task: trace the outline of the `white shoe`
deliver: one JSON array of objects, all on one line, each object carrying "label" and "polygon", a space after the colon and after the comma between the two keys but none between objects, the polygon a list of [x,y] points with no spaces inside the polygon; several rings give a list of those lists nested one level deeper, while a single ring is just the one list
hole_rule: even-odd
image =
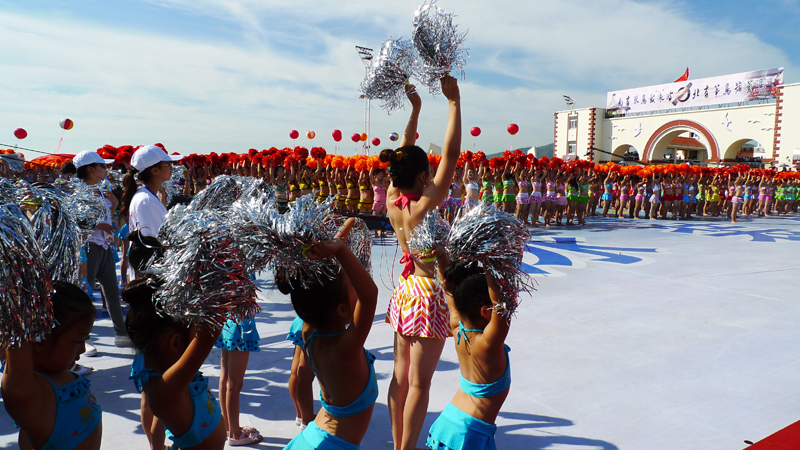
[{"label": "white shoe", "polygon": [[93,372],[94,369],[91,367],[78,364],[75,364],[71,370],[70,371],[81,376],[84,376],[89,374]]},{"label": "white shoe", "polygon": [[303,425],[302,418],[300,417],[296,417],[295,424],[297,426],[301,426]]},{"label": "white shoe", "polygon": [[98,354],[96,347],[91,343],[90,339],[85,340],[85,351],[82,356],[92,357],[96,357]]}]

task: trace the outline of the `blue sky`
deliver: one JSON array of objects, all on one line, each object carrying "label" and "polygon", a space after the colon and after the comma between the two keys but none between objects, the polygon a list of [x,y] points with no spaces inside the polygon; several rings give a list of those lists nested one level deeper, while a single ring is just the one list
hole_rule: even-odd
[{"label": "blue sky", "polygon": [[[16,144],[12,131],[22,126],[30,135],[18,145],[51,152],[63,136],[62,152],[72,153],[109,145],[164,143],[169,151],[208,153],[300,145],[334,147],[331,131],[339,128],[345,136],[337,151],[353,155],[359,148],[347,138],[363,129],[364,105],[357,92],[365,71],[353,46],[379,47],[387,37],[410,37],[413,14],[421,2],[353,0],[346,2],[251,0],[98,0],[33,2],[0,0],[0,58],[3,74],[0,78],[0,144]],[[800,82],[800,2],[795,0],[707,2],[609,0],[605,1],[511,0],[500,2],[439,0],[436,5],[456,15],[460,28],[469,31],[465,45],[470,53],[461,86],[464,130],[463,148],[491,151],[551,143],[553,139],[553,111],[564,109],[563,94],[571,95],[577,107],[604,106],[607,91],[674,81],[688,65],[691,79],[785,66],[785,83]],[[446,100],[424,93],[419,145],[441,144],[447,119]],[[404,129],[408,111],[385,112],[373,101],[371,134],[389,145],[388,135]],[[74,130],[62,131],[57,124],[65,116],[74,120]],[[510,137],[505,127],[514,121],[521,131]],[[468,135],[472,125],[483,129],[478,139]],[[302,138],[291,141],[289,131],[298,129]],[[317,132],[313,141],[304,137],[308,129]]]}]

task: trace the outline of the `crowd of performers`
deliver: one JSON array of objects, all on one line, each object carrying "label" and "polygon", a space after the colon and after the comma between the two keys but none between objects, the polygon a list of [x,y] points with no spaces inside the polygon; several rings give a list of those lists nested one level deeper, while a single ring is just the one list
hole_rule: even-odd
[{"label": "crowd of performers", "polygon": [[[596,216],[625,218],[689,220],[695,217],[725,217],[735,222],[740,217],[795,214],[800,197],[800,177],[797,172],[766,169],[752,169],[745,165],[737,165],[730,168],[710,168],[679,164],[621,166],[612,162],[600,166],[584,160],[564,162],[559,158],[537,157],[515,150],[487,160],[484,152],[463,151],[459,156],[453,180],[440,210],[447,221],[452,221],[460,210],[470,208],[481,202],[490,203],[532,226],[584,225],[586,217]],[[390,181],[385,164],[376,156],[352,156],[330,155],[322,148],[295,148],[251,150],[247,154],[191,155],[182,160],[186,170],[177,181],[183,193],[188,199],[200,192],[220,175],[250,176],[266,179],[274,187],[281,208],[285,210],[290,202],[306,194],[312,194],[322,200],[335,195],[337,210],[342,213],[386,216],[386,191]],[[130,166],[130,157],[137,148],[104,146],[97,153],[112,161],[119,181]],[[16,175],[28,181],[52,182],[61,175],[56,167],[38,167],[28,164],[24,173]],[[442,156],[428,155],[429,162],[435,175]],[[0,175],[14,176],[9,170]]]},{"label": "crowd of performers", "polygon": [[[359,211],[352,188],[356,190],[362,210],[388,215],[403,251],[404,270],[391,300],[386,320],[394,330],[394,368],[387,399],[395,449],[416,449],[428,408],[430,383],[447,339],[453,336],[460,367],[460,388],[424,437],[429,449],[494,448],[495,420],[511,387],[509,348],[504,344],[520,287],[493,265],[502,257],[504,266],[518,272],[525,229],[514,217],[484,205],[474,210],[485,220],[463,219],[468,243],[476,233],[494,226],[495,251],[482,246],[453,251],[455,239],[420,250],[409,246],[413,235],[440,205],[457,201],[456,184],[468,184],[468,177],[456,177],[461,141],[460,93],[455,78],[444,77],[440,87],[449,104],[443,154],[436,167],[414,140],[422,100],[411,87],[408,96],[414,109],[398,149],[384,150],[376,160],[335,156],[323,167],[327,155],[296,162],[287,161],[267,167],[235,163],[229,169],[247,178],[266,177],[276,201],[267,205],[260,199],[246,207],[244,231],[261,230],[272,239],[279,235],[270,227],[304,208],[313,212],[330,204],[314,198],[336,195],[339,212]],[[250,352],[259,351],[255,322],[255,288],[236,256],[245,250],[225,228],[204,229],[223,215],[222,210],[191,210],[195,202],[168,210],[163,186],[173,174],[172,162],[180,159],[155,146],[146,146],[133,153],[119,206],[129,228],[131,276],[120,297],[131,307],[120,333],[136,350],[130,377],[142,395],[141,423],[152,448],[165,449],[165,438],[180,449],[221,449],[226,445],[251,445],[261,440],[260,431],[239,423],[239,398]],[[0,338],[6,353],[2,389],[5,409],[20,427],[20,448],[100,449],[103,413],[88,379],[70,371],[84,350],[96,316],[92,299],[75,284],[55,279],[45,266],[37,238],[47,240],[23,222],[44,205],[29,200],[50,185],[19,182],[3,185],[6,194],[27,188],[26,213],[14,204],[0,205],[0,255],[11,274],[1,300],[13,313],[0,316]],[[298,317],[286,338],[297,344],[289,384],[301,432],[286,449],[357,449],[368,430],[378,391],[372,356],[363,346],[373,324],[378,290],[369,272],[347,242],[356,218],[349,218],[332,238],[299,248],[283,245],[271,247],[276,286],[290,298]],[[67,168],[85,185],[100,185],[113,161],[101,152],[84,151]],[[201,195],[209,176],[229,170],[188,159],[185,191]],[[223,350],[218,403],[199,369],[215,345]],[[94,231],[113,242],[112,196],[97,190],[98,202],[106,208]],[[319,381],[322,409],[314,413],[311,380]],[[52,196],[52,208],[69,215],[65,196]],[[171,219],[190,229],[190,233],[170,235]],[[508,248],[507,234],[517,224],[519,245]],[[321,276],[313,264],[336,264],[330,276]],[[253,218],[251,208],[274,208],[276,215],[263,210],[263,223]],[[299,239],[320,230],[296,230],[290,239]],[[13,239],[31,244],[24,247],[5,245]],[[372,190],[372,207],[360,194]],[[178,304],[168,299],[195,294]],[[187,245],[190,240],[214,245]],[[467,173],[476,171],[464,160]],[[263,245],[264,237],[250,244]]]}]

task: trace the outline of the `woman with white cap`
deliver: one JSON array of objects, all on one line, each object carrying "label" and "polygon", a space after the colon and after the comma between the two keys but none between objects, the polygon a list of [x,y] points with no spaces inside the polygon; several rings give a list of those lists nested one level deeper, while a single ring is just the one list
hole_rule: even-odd
[{"label": "woman with white cap", "polygon": [[[171,163],[182,159],[182,156],[171,156],[163,149],[154,145],[150,145],[136,150],[131,159],[131,168],[124,178],[124,190],[121,201],[120,216],[128,218],[130,234],[142,236],[157,237],[159,229],[165,220],[168,211],[165,205],[165,197],[163,191],[161,199],[157,195],[163,183],[171,178]],[[141,423],[152,448],[164,448],[164,442],[166,437],[164,425],[153,414],[148,403],[146,395],[142,394],[141,405]],[[129,264],[129,280],[133,281],[136,277],[135,264]],[[144,243],[133,240],[130,249],[134,251],[136,245]]]},{"label": "woman with white cap", "polygon": [[[115,332],[115,345],[119,347],[129,347],[130,343],[127,333],[121,306],[114,254],[117,248],[113,245],[115,229],[112,224],[112,211],[116,210],[119,202],[110,190],[101,188],[106,207],[104,219],[89,237],[86,247],[87,265],[86,279],[89,286],[94,286],[95,280],[100,283],[107,307]],[[103,159],[96,151],[90,150],[77,154],[72,161],[78,178],[88,185],[96,185],[107,178],[107,165],[114,161]]]},{"label": "woman with white cap", "polygon": [[[138,149],[133,155],[131,161],[131,168],[124,180],[124,190],[121,202],[121,217],[128,216],[129,232],[140,230],[140,235],[157,237],[158,231],[168,213],[163,200],[158,197],[156,193],[160,190],[162,184],[170,179],[172,174],[171,163],[184,158],[179,155],[169,155],[165,150],[153,145]],[[137,180],[141,183],[140,188],[137,184]],[[129,279],[133,279],[132,275]]]}]

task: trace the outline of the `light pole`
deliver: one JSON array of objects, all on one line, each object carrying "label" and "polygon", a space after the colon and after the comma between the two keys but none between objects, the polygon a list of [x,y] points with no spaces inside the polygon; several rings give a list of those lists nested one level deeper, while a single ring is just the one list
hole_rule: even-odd
[{"label": "light pole", "polygon": [[[368,154],[370,147],[370,99],[362,95],[365,101],[365,119],[364,132],[367,136],[367,140],[364,142],[362,147],[364,154]],[[361,60],[365,67],[365,79],[368,75],[372,65],[373,57],[373,49],[359,46],[355,46]]]}]

